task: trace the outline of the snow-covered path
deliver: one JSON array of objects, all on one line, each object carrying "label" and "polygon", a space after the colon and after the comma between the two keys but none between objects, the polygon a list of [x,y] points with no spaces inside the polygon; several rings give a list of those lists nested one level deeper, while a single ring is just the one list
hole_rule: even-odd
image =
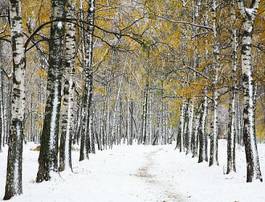
[{"label": "snow-covered path", "polygon": [[[182,201],[181,197],[177,195],[175,187],[165,183],[162,179],[167,176],[156,176],[152,171],[156,163],[154,159],[155,155],[162,151],[162,147],[142,146],[117,146],[112,150],[102,151],[98,151],[96,155],[91,155],[89,160],[79,163],[77,160],[78,152],[74,152],[75,157],[74,168],[74,173],[69,171],[59,174],[54,174],[52,181],[39,184],[34,183],[37,170],[37,162],[38,152],[29,149],[35,147],[35,145],[25,147],[24,157],[23,186],[24,194],[11,200],[14,201],[21,201],[30,202],[34,201],[45,202],[84,202],[127,202],[162,201]],[[1,194],[3,197],[5,174],[1,173],[1,186],[0,188]],[[2,165],[0,170],[4,171]]]},{"label": "snow-covered path", "polygon": [[174,187],[174,185],[170,183],[170,180],[169,175],[165,174],[168,172],[161,173],[158,175],[153,171],[157,171],[156,167],[160,167],[160,161],[156,162],[154,159],[157,154],[161,152],[163,152],[163,148],[157,148],[153,151],[149,151],[145,153],[145,157],[146,161],[144,165],[138,169],[136,176],[140,178],[142,178],[147,185],[148,186],[146,191],[149,192],[154,192],[155,197],[153,201],[183,201],[183,197],[179,194],[178,195],[177,187]]},{"label": "snow-covered path", "polygon": [[[23,179],[24,194],[11,200],[13,201],[34,202],[108,202],[178,202],[186,201],[199,202],[233,202],[237,201],[244,202],[265,202],[265,197],[263,191],[265,187],[264,183],[259,183],[245,184],[245,169],[244,154],[242,148],[237,149],[238,174],[227,176],[223,174],[225,162],[225,143],[221,141],[220,148],[220,167],[209,168],[206,163],[198,164],[197,159],[193,159],[189,156],[174,150],[174,145],[160,146],[126,146],[126,145],[114,147],[113,150],[102,151],[98,151],[96,155],[91,155],[89,160],[79,163],[78,160],[78,152],[74,152],[74,173],[69,171],[59,174],[55,174],[50,182],[38,184],[34,182],[38,166],[37,162],[38,152],[30,150],[36,145],[26,145],[24,154]],[[4,193],[5,173],[6,151],[0,154],[0,160],[5,163],[0,165],[0,193],[2,197]],[[265,146],[260,144],[260,151],[262,170],[265,176]]]}]

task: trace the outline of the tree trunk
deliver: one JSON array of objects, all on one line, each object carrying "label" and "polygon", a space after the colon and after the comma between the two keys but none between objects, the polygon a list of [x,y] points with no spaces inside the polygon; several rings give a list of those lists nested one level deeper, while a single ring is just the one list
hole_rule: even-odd
[{"label": "tree trunk", "polygon": [[197,156],[198,148],[198,133],[199,125],[200,115],[199,111],[197,116],[196,114],[195,120],[193,125],[194,125],[193,131],[192,134],[191,143],[191,147],[192,157],[195,158],[193,157]]},{"label": "tree trunk", "polygon": [[[81,114],[81,118],[80,123],[81,121],[80,130],[80,150],[79,161],[81,161],[85,159],[85,149],[86,133],[86,125],[87,123],[86,118],[87,118],[85,114],[86,114],[86,109],[87,109],[86,105],[87,95],[88,94],[84,93],[82,99],[82,106],[81,110],[82,110]],[[87,158],[89,157],[87,156],[86,156]]]},{"label": "tree trunk", "polygon": [[[60,163],[59,170],[62,171],[69,168],[72,169],[71,154],[71,139],[73,130],[74,114],[74,84],[73,79],[75,60],[76,47],[75,40],[75,27],[74,23],[67,22],[65,26],[65,30],[66,34],[65,39],[65,80],[63,94],[62,99],[63,101],[61,111],[61,119],[60,152]],[[67,10],[66,14],[67,18],[75,18],[75,0],[67,0]]]},{"label": "tree trunk", "polygon": [[10,9],[11,31],[11,40],[13,59],[13,82],[11,99],[12,99],[12,113],[11,121],[9,139],[8,144],[9,146],[8,151],[7,168],[6,181],[4,201],[11,198],[16,195],[22,194],[22,163],[23,141],[23,124],[25,112],[24,113],[25,103],[25,69],[26,65],[24,49],[24,44],[22,24],[21,0],[10,0]]},{"label": "tree trunk", "polygon": [[143,136],[142,144],[146,144],[147,142],[147,123],[148,119],[147,121],[148,115],[148,104],[149,88],[149,82],[148,79],[145,87],[144,96],[143,114],[143,119],[142,138]]},{"label": "tree trunk", "polygon": [[194,111],[194,106],[191,100],[189,104],[188,119],[188,124],[187,139],[187,143],[186,154],[189,154],[191,150],[191,143],[193,128]]},{"label": "tree trunk", "polygon": [[262,181],[262,177],[260,169],[259,159],[258,154],[255,131],[254,98],[254,84],[253,77],[252,54],[252,38],[254,21],[256,16],[257,10],[259,6],[260,0],[253,0],[251,8],[246,9],[244,5],[243,0],[237,2],[238,3],[241,13],[244,19],[243,26],[242,48],[241,52],[242,72],[243,81],[242,82],[243,86],[244,98],[243,103],[244,101],[243,120],[243,138],[245,146],[246,159],[247,165],[247,182],[252,182],[254,178]]},{"label": "tree trunk", "polygon": [[130,135],[129,144],[132,145],[133,143],[134,134],[133,125],[133,121],[134,123],[133,119],[134,109],[134,104],[132,100],[130,103]]},{"label": "tree trunk", "polygon": [[[236,128],[236,107],[237,87],[236,77],[237,65],[237,50],[238,46],[237,37],[237,32],[235,28],[232,28],[232,42],[233,40],[232,49],[232,73],[231,75],[232,87],[229,110],[229,122],[228,127],[227,148],[227,169],[226,174],[228,174],[233,171],[234,172],[236,172],[235,150],[236,148],[236,133],[237,135]],[[232,26],[236,26],[234,24],[236,19],[236,15],[234,5],[235,7],[234,3],[230,6],[232,6],[231,18],[232,22]]]},{"label": "tree trunk", "polygon": [[199,140],[199,156],[198,163],[200,163],[204,161],[207,161],[207,154],[206,156],[207,150],[207,144],[206,127],[206,122],[208,111],[208,103],[207,92],[205,92],[204,102],[203,104],[202,111],[199,122],[198,136]]},{"label": "tree trunk", "polygon": [[152,143],[153,131],[152,133],[153,129],[152,114],[153,112],[152,113],[153,98],[151,93],[150,91],[149,106],[149,142],[150,146]]},{"label": "tree trunk", "polygon": [[52,20],[57,20],[51,23],[51,32],[49,44],[49,63],[47,87],[48,96],[46,104],[45,113],[44,123],[41,138],[41,145],[39,157],[39,166],[36,182],[48,181],[50,178],[50,170],[57,172],[58,168],[58,156],[57,158],[58,150],[58,143],[59,123],[61,103],[61,81],[63,70],[62,64],[63,58],[63,44],[64,28],[62,20],[61,22],[56,19],[61,19],[65,17],[65,8],[66,0],[52,0]]},{"label": "tree trunk", "polygon": [[218,114],[217,110],[218,106],[218,93],[217,88],[219,73],[220,64],[219,63],[219,57],[220,51],[217,32],[218,32],[217,23],[217,5],[218,7],[216,0],[213,0],[212,7],[213,28],[214,42],[213,48],[214,60],[213,69],[214,73],[213,88],[213,97],[212,95],[213,101],[213,113],[212,128],[212,132],[210,138],[210,153],[209,166],[211,166],[215,164],[218,165],[218,159],[216,158],[218,155],[217,149],[218,145]]},{"label": "tree trunk", "polygon": [[183,149],[184,142],[183,144],[184,140],[183,142],[184,136],[184,120],[185,108],[186,104],[187,103],[183,102],[181,108],[180,121],[178,135],[179,136],[178,139],[177,144],[179,147],[180,152],[182,152],[184,148]]},{"label": "tree trunk", "polygon": [[[5,136],[5,125],[4,108],[4,100],[3,87],[4,89],[3,82],[3,73],[1,67],[0,68],[0,152],[2,152],[2,141],[4,142],[3,140]],[[2,48],[1,46],[0,48]]]},{"label": "tree trunk", "polygon": [[93,61],[93,38],[94,28],[95,8],[95,0],[88,0],[88,4],[89,8],[87,20],[88,20],[87,32],[85,34],[85,48],[86,46],[85,55],[85,64],[84,69],[86,81],[85,90],[87,101],[86,99],[85,118],[86,122],[85,127],[86,127],[85,134],[85,143],[86,155],[88,158],[88,153],[90,153],[90,146],[91,142],[90,138],[91,130],[91,117],[92,108],[91,110],[92,105],[93,91],[93,71],[92,67]]}]

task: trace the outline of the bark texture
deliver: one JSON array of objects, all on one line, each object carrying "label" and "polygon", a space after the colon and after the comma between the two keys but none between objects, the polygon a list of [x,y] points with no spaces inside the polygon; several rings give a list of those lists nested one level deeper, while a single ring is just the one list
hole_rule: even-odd
[{"label": "bark texture", "polygon": [[58,143],[59,125],[61,102],[61,82],[63,70],[63,47],[64,27],[64,23],[59,20],[65,18],[65,8],[66,0],[52,0],[52,17],[51,32],[49,44],[49,64],[48,75],[47,88],[48,96],[45,109],[45,115],[43,128],[41,136],[41,145],[39,157],[38,161],[39,163],[39,167],[36,180],[37,182],[48,181],[50,178],[50,170],[57,172],[58,168]]},{"label": "bark texture", "polygon": [[243,25],[242,49],[241,52],[242,79],[244,98],[243,102],[244,106],[243,113],[243,137],[245,148],[247,167],[247,182],[251,182],[255,179],[262,181],[262,177],[261,173],[257,147],[255,130],[254,93],[253,69],[252,62],[252,40],[254,21],[255,20],[260,1],[258,0],[253,0],[250,8],[246,8],[243,0],[239,0],[238,3],[241,14],[244,20]]},{"label": "bark texture", "polygon": [[[75,63],[76,45],[75,32],[76,34],[75,28],[76,30],[75,24],[70,22],[66,22],[65,29],[66,34],[65,39],[65,63],[64,61],[65,69],[65,77],[63,94],[62,99],[61,119],[60,154],[60,165],[59,170],[62,171],[68,168],[72,169],[71,152],[72,135],[73,131],[74,113],[74,86],[75,88],[74,81],[74,67]],[[68,0],[66,7],[67,12],[66,13],[66,17],[71,19],[75,17],[75,4],[76,4],[75,0]]]},{"label": "bark texture", "polygon": [[13,73],[12,100],[12,108],[11,115],[12,113],[8,144],[9,146],[8,151],[7,170],[5,192],[4,200],[7,200],[11,198],[16,195],[22,194],[22,163],[23,141],[23,128],[25,101],[25,65],[24,40],[22,26],[22,21],[21,0],[10,0],[10,9],[11,31],[11,40],[13,59]]}]

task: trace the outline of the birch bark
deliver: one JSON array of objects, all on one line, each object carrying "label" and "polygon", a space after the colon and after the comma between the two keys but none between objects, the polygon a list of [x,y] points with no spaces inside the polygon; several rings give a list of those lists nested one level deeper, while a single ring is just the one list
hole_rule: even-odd
[{"label": "birch bark", "polygon": [[22,194],[22,163],[23,141],[23,124],[25,113],[25,70],[26,64],[24,48],[24,40],[22,26],[22,19],[21,0],[10,0],[10,10],[11,32],[11,40],[13,60],[13,84],[12,88],[11,123],[9,131],[8,151],[7,168],[6,180],[5,193],[4,200],[7,200],[13,197],[13,196]]},{"label": "birch bark", "polygon": [[[65,69],[65,74],[64,89],[62,97],[61,119],[61,124],[60,147],[60,165],[59,170],[62,171],[69,168],[72,169],[71,154],[71,142],[73,126],[74,118],[74,82],[73,78],[74,74],[75,56],[76,51],[75,34],[76,33],[75,28],[75,24],[70,22],[66,22],[65,27],[65,59],[64,63]],[[75,18],[75,8],[76,4],[75,0],[68,0],[66,7],[66,17],[70,19]]]},{"label": "birch bark", "polygon": [[252,0],[251,6],[250,8],[246,8],[243,0],[238,0],[238,5],[242,16],[244,20],[243,25],[242,47],[241,52],[242,79],[243,89],[244,95],[243,126],[243,140],[245,145],[245,149],[247,166],[247,182],[251,182],[255,179],[262,181],[262,177],[260,169],[260,166],[255,133],[254,96],[253,68],[252,61],[252,40],[254,21],[256,17],[258,8],[259,8],[260,0]]},{"label": "birch bark", "polygon": [[39,163],[39,167],[36,182],[48,181],[50,178],[50,171],[54,171],[57,172],[58,168],[58,143],[59,125],[61,102],[61,82],[63,70],[63,45],[64,27],[64,23],[59,19],[63,19],[65,16],[65,8],[66,0],[52,0],[52,20],[54,20],[51,25],[51,31],[49,45],[49,63],[48,76],[47,87],[48,97],[46,102],[44,123],[41,138],[41,145],[39,157],[38,161]]}]

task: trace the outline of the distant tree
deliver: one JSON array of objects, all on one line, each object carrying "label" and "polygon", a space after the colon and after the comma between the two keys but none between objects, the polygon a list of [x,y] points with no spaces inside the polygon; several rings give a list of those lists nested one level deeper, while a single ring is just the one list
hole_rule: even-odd
[{"label": "distant tree", "polygon": [[232,62],[231,66],[232,71],[231,76],[232,83],[230,96],[229,115],[228,133],[227,144],[227,169],[226,173],[228,174],[233,171],[236,172],[236,119],[236,98],[238,93],[237,86],[237,80],[236,76],[237,72],[237,53],[238,45],[237,30],[235,26],[236,17],[235,6],[235,1],[232,1],[231,8],[231,26],[232,32],[231,36],[232,44]]},{"label": "distant tree", "polygon": [[84,159],[85,155],[84,154],[84,150],[87,158],[90,151],[90,144],[92,132],[91,130],[92,120],[92,110],[91,110],[93,94],[93,70],[92,66],[93,62],[93,46],[94,42],[93,35],[94,31],[95,11],[95,0],[88,0],[88,5],[89,7],[87,19],[88,20],[87,29],[87,30],[84,35],[85,51],[84,63],[83,65],[85,76],[85,86],[83,98],[84,99],[83,104],[84,111],[83,124],[83,128],[81,138],[80,159],[79,157],[80,161]]}]

